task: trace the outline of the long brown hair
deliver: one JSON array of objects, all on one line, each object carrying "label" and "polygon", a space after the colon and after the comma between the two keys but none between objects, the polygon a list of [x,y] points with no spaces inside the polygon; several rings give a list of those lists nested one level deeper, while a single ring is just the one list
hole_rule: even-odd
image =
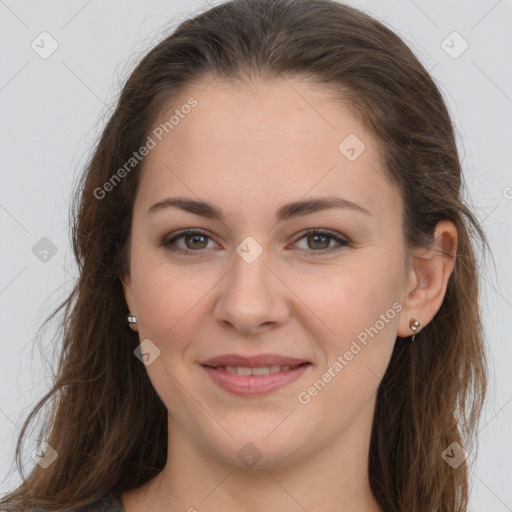
[{"label": "long brown hair", "polygon": [[485,236],[465,200],[461,170],[452,123],[441,93],[427,71],[400,38],[381,23],[358,10],[330,0],[232,0],[185,21],[141,60],[126,82],[118,102],[85,169],[74,198],[72,243],[80,274],[72,293],[52,314],[61,313],[62,349],[54,385],[33,409],[23,425],[16,449],[17,468],[23,474],[22,450],[28,427],[46,405],[52,405],[37,439],[47,441],[59,456],[47,469],[35,464],[20,486],[0,500],[3,509],[11,506],[20,511],[35,507],[51,510],[71,508],[94,500],[110,490],[121,491],[140,486],[163,469],[167,455],[167,410],[152,387],[144,366],[133,354],[140,340],[126,325],[127,308],[120,279],[128,269],[129,243],[133,205],[144,160],[136,165],[100,199],[98,192],[146,141],[158,113],[190,85],[211,76],[241,83],[257,76],[272,80],[298,76],[325,87],[354,110],[379,141],[390,179],[398,187],[404,200],[403,229],[409,248],[430,246],[437,221],[452,220],[458,231],[458,252],[442,306],[432,321],[418,334],[414,343],[396,342],[388,369],[379,386],[370,447],[369,481],[376,498],[385,512],[456,512],[468,510],[468,460],[453,469],[441,455],[454,442],[470,451],[486,391],[487,371],[478,299],[478,278],[475,251],[476,241],[486,246]]}]

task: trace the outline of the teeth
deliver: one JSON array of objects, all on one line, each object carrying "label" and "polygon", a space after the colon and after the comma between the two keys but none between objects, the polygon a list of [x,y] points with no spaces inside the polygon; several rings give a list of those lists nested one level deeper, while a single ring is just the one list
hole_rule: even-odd
[{"label": "teeth", "polygon": [[270,371],[269,367],[263,367],[259,368],[253,368],[251,372],[252,375],[267,375],[271,372]]},{"label": "teeth", "polygon": [[240,375],[240,376],[259,375],[265,375],[275,373],[282,371],[287,371],[294,368],[299,365],[291,367],[287,365],[282,366],[278,365],[273,365],[269,367],[256,367],[258,368],[228,366],[224,367],[217,367],[220,369],[225,369],[227,372]]}]

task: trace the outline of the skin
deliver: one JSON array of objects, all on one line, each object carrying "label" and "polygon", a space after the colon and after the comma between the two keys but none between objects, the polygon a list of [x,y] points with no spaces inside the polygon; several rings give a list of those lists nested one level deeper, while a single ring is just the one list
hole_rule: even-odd
[{"label": "skin", "polygon": [[[161,354],[146,368],[151,382],[168,410],[169,444],[167,464],[159,475],[141,487],[122,493],[125,511],[317,511],[380,511],[368,483],[368,451],[377,390],[399,336],[413,335],[408,323],[415,316],[424,326],[430,322],[442,303],[454,259],[441,256],[440,251],[455,255],[457,235],[454,225],[446,220],[437,225],[433,250],[407,250],[401,227],[403,203],[398,191],[386,178],[378,144],[357,118],[334,103],[326,91],[298,79],[241,86],[219,81],[194,85],[158,117],[155,127],[193,96],[199,103],[148,155],[134,206],[129,273],[123,279],[127,305],[136,318],[140,341],[150,338]],[[225,353],[247,354],[268,353],[290,355],[313,363],[300,379],[273,393],[257,397],[240,397],[216,386],[198,362]],[[374,325],[397,302],[402,308],[346,365],[308,404],[299,403],[298,394],[309,389],[366,328]],[[371,215],[348,209],[327,209],[275,223],[275,211],[285,203],[324,196],[339,196],[368,209]],[[150,206],[172,195],[208,201],[223,210],[224,223],[172,207],[148,216]],[[188,227],[208,232],[206,238],[176,240],[175,247],[197,251],[189,255],[174,253],[160,243],[170,235]],[[367,148],[352,162],[337,147],[349,134],[356,134]],[[263,253],[249,264],[235,250],[250,235],[260,244]],[[250,441],[262,456],[254,467],[245,466],[236,453]],[[303,236],[304,229],[325,228],[352,242],[342,247],[333,239]],[[317,252],[326,247],[339,248],[326,255]]]}]

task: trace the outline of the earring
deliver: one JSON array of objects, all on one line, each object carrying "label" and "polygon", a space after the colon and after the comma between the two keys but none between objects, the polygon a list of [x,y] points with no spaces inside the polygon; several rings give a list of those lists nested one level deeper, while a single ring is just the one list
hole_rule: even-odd
[{"label": "earring", "polygon": [[415,339],[416,334],[418,333],[421,328],[421,325],[419,321],[414,317],[410,320],[410,324],[409,326],[410,328],[414,333],[411,339],[411,341],[414,341]]},{"label": "earring", "polygon": [[136,324],[137,322],[136,316],[132,315],[129,315],[127,318],[128,323],[131,324]]}]

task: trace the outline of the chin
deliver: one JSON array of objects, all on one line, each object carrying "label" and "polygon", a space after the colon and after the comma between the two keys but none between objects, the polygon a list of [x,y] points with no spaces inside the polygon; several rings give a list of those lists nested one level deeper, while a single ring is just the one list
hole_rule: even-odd
[{"label": "chin", "polygon": [[303,451],[304,447],[296,435],[290,435],[289,431],[283,431],[279,436],[276,431],[268,435],[273,429],[265,429],[265,436],[255,436],[248,432],[240,433],[233,437],[225,436],[219,444],[213,440],[207,441],[211,452],[226,464],[246,469],[256,469],[275,468],[288,465],[301,458],[299,451]]}]

